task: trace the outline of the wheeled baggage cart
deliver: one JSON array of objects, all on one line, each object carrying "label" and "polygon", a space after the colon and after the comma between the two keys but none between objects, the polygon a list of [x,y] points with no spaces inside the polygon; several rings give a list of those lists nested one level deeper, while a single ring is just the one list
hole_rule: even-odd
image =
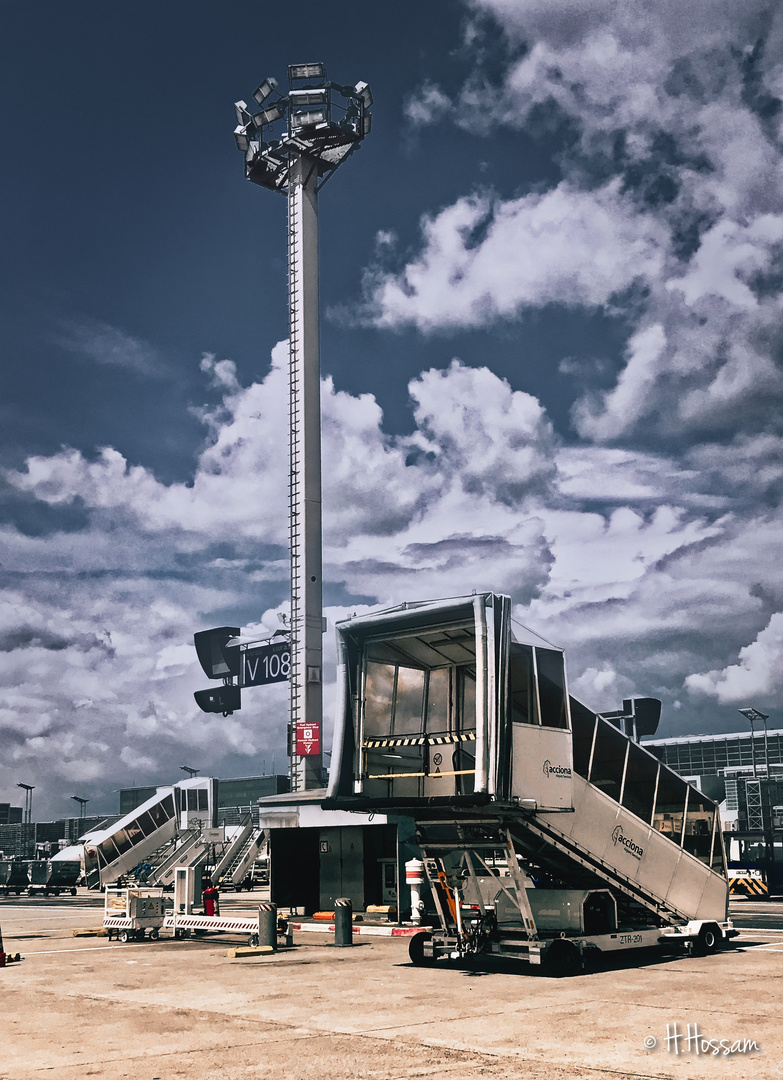
[{"label": "wheeled baggage cart", "polygon": [[120,941],[141,940],[148,934],[153,939],[157,939],[165,917],[165,902],[163,888],[122,888],[106,890],[103,926],[107,929],[110,941],[115,935]]}]

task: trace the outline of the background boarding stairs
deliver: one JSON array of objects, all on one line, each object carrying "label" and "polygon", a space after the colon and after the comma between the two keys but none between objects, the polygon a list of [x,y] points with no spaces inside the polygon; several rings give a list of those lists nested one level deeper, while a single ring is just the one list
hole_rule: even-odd
[{"label": "background boarding stairs", "polygon": [[241,830],[231,843],[215,867],[212,880],[220,887],[233,887],[239,889],[253,866],[266,842],[267,835],[265,830],[253,826],[252,815],[248,814],[243,820]]}]

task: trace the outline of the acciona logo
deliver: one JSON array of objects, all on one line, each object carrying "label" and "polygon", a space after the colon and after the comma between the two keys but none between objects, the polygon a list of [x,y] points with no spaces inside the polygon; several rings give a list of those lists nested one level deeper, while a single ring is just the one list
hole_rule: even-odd
[{"label": "acciona logo", "polygon": [[634,842],[623,833],[622,826],[617,825],[612,832],[612,840],[615,845],[620,845],[633,856],[638,859],[641,859],[644,853],[644,849]]},{"label": "acciona logo", "polygon": [[548,759],[543,762],[543,773],[548,779],[550,776],[562,779],[571,777],[571,769],[568,767],[557,765],[552,765]]}]

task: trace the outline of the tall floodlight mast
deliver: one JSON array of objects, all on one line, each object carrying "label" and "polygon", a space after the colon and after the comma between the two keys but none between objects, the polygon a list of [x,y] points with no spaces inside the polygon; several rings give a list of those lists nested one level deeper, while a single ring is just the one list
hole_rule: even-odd
[{"label": "tall floodlight mast", "polygon": [[278,93],[276,79],[266,78],[252,95],[262,111],[251,115],[244,100],[236,103],[235,143],[245,156],[245,175],[251,182],[288,195],[290,495],[289,518],[291,585],[291,652],[290,701],[291,775],[293,791],[322,787],[322,552],[318,255],[318,191],[340,165],[358,146],[370,130],[372,97],[367,83],[345,86],[328,81],[323,63],[289,65],[287,96]]}]

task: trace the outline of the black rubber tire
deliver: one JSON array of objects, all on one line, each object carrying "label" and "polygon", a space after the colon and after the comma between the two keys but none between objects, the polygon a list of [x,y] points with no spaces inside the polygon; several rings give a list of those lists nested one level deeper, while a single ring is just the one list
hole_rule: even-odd
[{"label": "black rubber tire", "polygon": [[121,930],[119,934],[119,940],[123,943],[127,943],[129,940],[130,934],[129,936],[129,931],[125,930]]},{"label": "black rubber tire", "polygon": [[695,951],[697,955],[702,956],[712,955],[716,953],[720,947],[721,937],[720,929],[713,923],[708,923],[701,927],[695,947]]},{"label": "black rubber tire", "polygon": [[257,947],[259,943],[259,938],[257,933],[249,934],[248,943],[248,947]]},{"label": "black rubber tire", "polygon": [[425,931],[414,934],[410,939],[408,951],[410,960],[414,966],[431,966],[434,962],[434,958],[424,955],[424,944],[432,939],[432,933]]},{"label": "black rubber tire", "polygon": [[548,974],[554,977],[569,977],[580,973],[582,969],[582,963],[579,951],[572,942],[560,939],[553,942],[547,951],[545,958],[545,968]]},{"label": "black rubber tire", "polygon": [[153,940],[158,940],[159,936],[159,930],[157,927],[153,927],[150,932],[150,938]]}]

